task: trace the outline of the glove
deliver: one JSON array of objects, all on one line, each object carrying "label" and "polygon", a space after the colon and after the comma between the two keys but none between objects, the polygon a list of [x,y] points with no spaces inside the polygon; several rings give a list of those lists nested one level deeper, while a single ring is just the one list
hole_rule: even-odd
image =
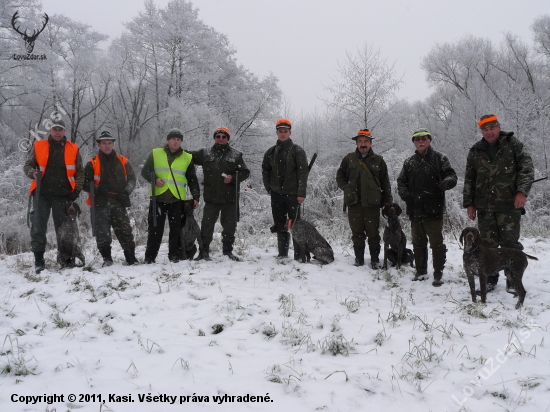
[{"label": "glove", "polygon": [[440,182],[438,186],[441,189],[439,190],[445,191],[450,190],[452,187],[452,182],[448,180],[444,180]]},{"label": "glove", "polygon": [[71,192],[67,197],[68,200],[72,202],[76,201],[78,199],[80,192],[75,190],[76,191]]},{"label": "glove", "polygon": [[116,195],[115,199],[123,205],[129,204],[130,203],[130,199],[128,194],[124,192]]}]

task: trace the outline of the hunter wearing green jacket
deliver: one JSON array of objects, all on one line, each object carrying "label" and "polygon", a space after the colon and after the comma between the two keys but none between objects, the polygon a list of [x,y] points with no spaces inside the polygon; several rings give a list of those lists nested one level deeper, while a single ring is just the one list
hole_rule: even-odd
[{"label": "hunter wearing green jacket", "polygon": [[[242,153],[229,146],[230,134],[228,128],[220,127],[215,130],[213,136],[215,143],[212,147],[188,152],[192,154],[194,164],[203,166],[204,182],[204,196],[205,206],[201,226],[201,235],[206,253],[209,253],[209,246],[212,241],[215,224],[221,212],[220,222],[222,226],[222,240],[223,254],[236,261],[241,260],[232,253],[237,223],[238,206],[237,191],[237,170],[238,172],[238,185],[250,176],[250,172],[242,157]],[[202,259],[206,256],[199,255],[196,260]]]},{"label": "hunter wearing green jacket", "polygon": [[[534,169],[532,159],[523,144],[514,137],[513,132],[502,132],[496,115],[483,115],[478,124],[484,137],[470,148],[467,159],[463,193],[463,207],[467,209],[468,217],[472,220],[478,219],[478,226],[483,244],[487,247],[508,247],[522,250],[524,246],[519,242],[521,214],[534,179]],[[498,281],[498,272],[488,276],[487,291],[493,291]],[[512,286],[507,283],[507,291],[515,293]]]},{"label": "hunter wearing green jacket", "polygon": [[436,151],[431,147],[432,137],[430,132],[426,129],[419,129],[413,133],[412,140],[416,149],[415,154],[406,160],[397,180],[399,197],[406,202],[406,212],[410,219],[413,250],[416,267],[415,281],[425,279],[427,275],[428,249],[428,241],[432,250],[434,276],[433,287],[440,287],[443,283],[442,277],[446,256],[446,249],[443,236],[443,216],[445,212],[445,191],[452,189],[457,183],[457,176],[448,159],[444,154]]},{"label": "hunter wearing green jacket", "polygon": [[[305,151],[290,139],[292,123],[287,119],[281,119],[276,122],[276,132],[278,139],[276,145],[267,150],[264,156],[262,164],[262,175],[264,187],[271,197],[271,204],[274,223],[274,229],[278,237],[278,258],[284,258],[288,256],[290,234],[286,229],[286,224],[287,219],[295,220],[299,205],[305,201],[306,195],[308,174],[309,174],[307,158]],[[297,247],[294,243],[294,257],[296,261],[300,259]]]},{"label": "hunter wearing green jacket", "polygon": [[389,180],[387,167],[385,162],[381,156],[374,153],[372,149],[372,133],[367,129],[362,129],[351,139],[356,141],[357,149],[353,152],[346,155],[342,161],[336,176],[338,187],[344,191],[344,201],[348,207],[348,215],[355,255],[355,265],[360,266],[364,265],[365,242],[367,237],[371,259],[371,268],[376,269],[379,265],[380,242],[381,238],[379,233],[380,217],[380,208],[387,204],[392,203],[391,185]]}]

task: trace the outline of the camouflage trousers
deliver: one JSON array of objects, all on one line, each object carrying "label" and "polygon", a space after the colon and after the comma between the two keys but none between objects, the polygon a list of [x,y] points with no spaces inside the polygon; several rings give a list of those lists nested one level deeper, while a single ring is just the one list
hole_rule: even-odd
[{"label": "camouflage trousers", "polygon": [[222,226],[222,243],[233,245],[235,238],[235,233],[237,225],[236,214],[237,208],[235,203],[206,203],[204,209],[201,225],[201,235],[204,245],[209,245],[212,241],[215,224],[221,212],[220,222]]},{"label": "camouflage trousers", "polygon": [[112,242],[111,231],[111,226],[124,251],[136,249],[131,224],[126,209],[118,202],[114,200],[109,200],[105,206],[99,207],[96,206],[95,213],[95,224],[96,240],[98,249],[110,247]]},{"label": "camouflage trousers", "polygon": [[411,234],[413,247],[418,249],[427,247],[429,239],[430,248],[437,248],[443,245],[444,240],[443,237],[443,217],[437,217],[435,218],[415,218],[411,219]]},{"label": "camouflage trousers", "polygon": [[364,207],[359,203],[358,203],[348,207],[348,219],[351,231],[352,231],[352,240],[354,247],[365,248],[365,241],[368,237],[368,246],[378,246],[381,241],[379,230],[380,222],[380,207]]},{"label": "camouflage trousers", "polygon": [[[31,248],[33,252],[41,253],[45,252],[47,240],[46,238],[47,228],[50,212],[52,213],[54,226],[56,235],[65,218],[63,210],[68,200],[64,197],[52,197],[40,196],[39,199],[37,209],[31,213],[31,220],[32,224],[31,229]],[[39,214],[37,219],[35,222],[35,214]]]},{"label": "camouflage trousers", "polygon": [[521,209],[514,209],[504,212],[499,212],[477,211],[478,223],[478,227],[483,245],[487,247],[508,247],[523,250],[523,245],[519,242],[520,232]]}]

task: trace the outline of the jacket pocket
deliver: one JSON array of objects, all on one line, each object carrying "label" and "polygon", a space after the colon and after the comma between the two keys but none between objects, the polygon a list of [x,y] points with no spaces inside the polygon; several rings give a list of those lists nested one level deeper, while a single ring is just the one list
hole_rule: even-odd
[{"label": "jacket pocket", "polygon": [[358,198],[356,193],[352,190],[351,186],[346,186],[348,187],[344,187],[344,201],[345,203],[348,207],[358,202]]}]

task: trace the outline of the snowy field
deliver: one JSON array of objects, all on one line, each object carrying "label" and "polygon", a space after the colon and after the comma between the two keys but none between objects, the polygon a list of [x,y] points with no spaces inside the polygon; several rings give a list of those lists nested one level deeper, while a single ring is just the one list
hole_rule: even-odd
[{"label": "snowy field", "polygon": [[[462,252],[454,239],[447,239],[448,259],[442,288],[433,288],[430,281],[412,282],[413,268],[372,271],[369,267],[355,268],[348,246],[335,246],[336,262],[325,267],[288,260],[279,263],[275,258],[275,239],[272,235],[267,246],[250,246],[236,250],[246,262],[231,262],[215,249],[212,262],[168,263],[165,243],[155,265],[124,266],[121,249],[115,250],[115,265],[103,269],[97,256],[89,267],[47,271],[35,276],[32,255],[4,256],[0,261],[1,314],[0,321],[0,411],[248,411],[550,411],[550,285],[549,281],[550,245],[546,239],[522,239],[528,253],[540,259],[530,262],[524,279],[527,295],[524,308],[515,311],[516,298],[505,292],[503,275],[495,292],[488,294],[488,305],[472,304],[462,264]],[[55,251],[47,252],[47,267],[55,267]],[[59,396],[51,405],[45,402],[40,396]],[[93,261],[91,250],[85,256]]]}]

